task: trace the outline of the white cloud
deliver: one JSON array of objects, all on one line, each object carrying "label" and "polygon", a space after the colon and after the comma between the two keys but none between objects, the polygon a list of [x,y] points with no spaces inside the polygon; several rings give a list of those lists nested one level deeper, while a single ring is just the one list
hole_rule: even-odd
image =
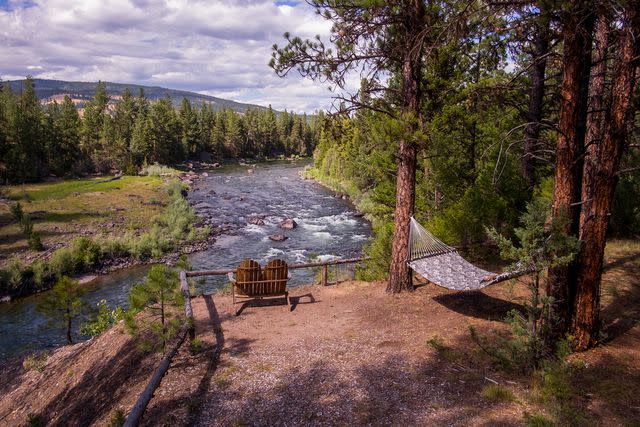
[{"label": "white cloud", "polygon": [[267,66],[273,43],[283,44],[282,34],[287,31],[303,37],[327,36],[331,25],[316,15],[314,10],[304,2],[275,2],[260,0],[220,1],[184,0],[39,0],[34,2],[14,2],[9,10],[0,10],[0,76],[4,79],[22,78],[29,73],[35,77],[80,81],[100,80],[155,85],[190,90],[262,105],[272,104],[276,108],[311,112],[331,105],[330,93],[323,85],[302,79],[295,73],[282,80]]}]

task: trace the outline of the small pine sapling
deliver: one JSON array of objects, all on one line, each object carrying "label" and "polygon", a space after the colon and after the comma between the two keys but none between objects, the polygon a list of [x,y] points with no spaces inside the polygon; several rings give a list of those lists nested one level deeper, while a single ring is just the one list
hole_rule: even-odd
[{"label": "small pine sapling", "polygon": [[165,351],[167,341],[171,339],[177,332],[183,320],[180,315],[180,308],[184,302],[180,289],[178,275],[176,271],[164,265],[155,265],[149,271],[145,281],[132,287],[129,296],[129,309],[125,316],[125,324],[129,332],[140,339],[140,343],[143,348],[153,348],[160,344],[162,351]]},{"label": "small pine sapling", "polygon": [[80,297],[85,293],[78,281],[72,279],[67,276],[62,276],[55,284],[51,290],[46,293],[43,299],[37,306],[37,310],[47,316],[51,321],[63,323],[65,328],[67,343],[72,345],[72,328],[73,320],[85,311],[86,306]]},{"label": "small pine sapling", "polygon": [[550,309],[552,301],[545,295],[541,295],[540,289],[543,272],[550,267],[565,265],[573,259],[579,248],[578,239],[560,232],[567,220],[566,215],[550,219],[550,207],[548,201],[542,198],[536,198],[527,205],[527,210],[521,217],[522,226],[514,230],[518,245],[492,228],[486,228],[488,236],[497,243],[504,258],[514,261],[510,269],[517,270],[527,269],[532,271],[533,280],[530,284],[531,297],[530,302],[526,305],[527,319],[523,318],[520,312],[514,310],[508,314],[507,319],[517,340],[527,348],[526,355],[520,362],[527,364],[537,364],[555,347],[555,343],[551,343],[549,331],[555,317]]}]

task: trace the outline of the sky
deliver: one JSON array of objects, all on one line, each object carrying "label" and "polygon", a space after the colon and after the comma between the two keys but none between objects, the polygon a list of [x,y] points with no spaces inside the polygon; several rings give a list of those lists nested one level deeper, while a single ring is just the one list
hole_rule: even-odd
[{"label": "sky", "polygon": [[283,32],[307,38],[318,34],[326,38],[330,29],[330,23],[316,15],[314,9],[303,1],[289,0],[225,0],[221,1],[203,0],[0,0],[0,79],[5,80],[21,79],[28,75],[39,78],[79,81],[105,81],[159,86],[193,91],[228,99],[267,106],[271,104],[275,109],[310,113],[331,106],[331,93],[326,86],[304,79],[294,72],[287,78],[279,78],[267,65],[271,55],[271,46],[275,43],[283,45]]}]

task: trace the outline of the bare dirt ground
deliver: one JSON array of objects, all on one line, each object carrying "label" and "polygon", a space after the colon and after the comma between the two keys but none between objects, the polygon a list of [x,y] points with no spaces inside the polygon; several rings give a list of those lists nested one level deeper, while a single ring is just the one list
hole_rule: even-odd
[{"label": "bare dirt ground", "polygon": [[[292,289],[292,307],[285,306],[282,300],[250,304],[236,318],[229,294],[193,298],[199,350],[183,344],[141,422],[145,425],[523,425],[523,413],[547,413],[543,404],[531,397],[532,377],[502,372],[471,340],[468,328],[471,324],[481,332],[506,329],[502,320],[507,311],[520,308],[527,289],[521,284],[500,284],[479,293],[455,293],[430,285],[421,285],[413,294],[387,296],[382,283],[347,282],[327,287],[311,286]],[[24,371],[17,360],[0,367],[0,425],[23,425],[29,415],[52,425],[107,425],[118,408],[128,413],[161,356],[140,354],[128,336],[117,327],[97,339],[55,351],[42,371]],[[606,345],[571,357],[583,366],[571,381],[574,388],[572,405],[582,416],[580,425],[640,425],[640,256],[622,250],[608,253],[612,263],[605,275],[603,298],[607,336]],[[485,387],[496,383],[512,392],[513,399],[488,399]]]}]

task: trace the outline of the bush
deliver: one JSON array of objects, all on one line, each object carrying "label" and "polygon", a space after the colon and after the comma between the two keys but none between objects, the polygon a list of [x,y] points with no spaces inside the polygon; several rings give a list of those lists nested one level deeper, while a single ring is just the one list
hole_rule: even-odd
[{"label": "bush", "polygon": [[26,357],[23,361],[23,367],[26,371],[35,370],[39,372],[43,372],[48,358],[48,352],[45,351],[39,354],[34,353]]},{"label": "bush", "polygon": [[502,386],[495,384],[491,384],[483,388],[482,394],[484,398],[492,402],[511,402],[515,401],[515,396],[511,390]]},{"label": "bush", "polygon": [[39,286],[42,286],[45,282],[45,281],[50,275],[49,269],[49,265],[45,262],[40,260],[38,260],[31,264],[30,270],[32,271],[34,283]]},{"label": "bush", "polygon": [[22,284],[23,276],[23,265],[17,260],[11,261],[6,270],[0,270],[0,290],[4,293],[10,294],[18,290]]},{"label": "bush", "polygon": [[92,336],[98,336],[107,330],[118,321],[123,319],[125,313],[123,307],[117,307],[112,311],[108,306],[106,300],[102,299],[97,305],[97,312],[94,319],[85,323],[80,327],[80,331],[83,335]]},{"label": "bush", "polygon": [[393,236],[393,228],[394,226],[392,222],[382,222],[374,225],[374,237],[364,250],[366,256],[370,257],[356,272],[356,277],[360,280],[366,280],[366,281],[386,279],[388,275],[390,259],[391,259],[391,248]]},{"label": "bush", "polygon": [[140,173],[140,174],[148,176],[179,176],[181,172],[173,168],[155,163],[156,164],[145,166]]},{"label": "bush", "polygon": [[62,248],[55,251],[52,255],[50,259],[49,264],[50,271],[54,273],[57,276],[69,275],[75,273],[76,269],[76,259],[73,253],[70,249],[66,248]]},{"label": "bush", "polygon": [[130,254],[131,245],[129,240],[126,238],[113,238],[111,239],[107,239],[100,241],[99,246],[100,246],[100,250],[103,256],[113,259],[116,259]]},{"label": "bush", "polygon": [[90,268],[98,263],[102,255],[100,246],[91,239],[87,237],[79,237],[74,240],[72,244],[72,253],[76,268]]},{"label": "bush", "polygon": [[40,233],[36,231],[32,231],[28,236],[28,245],[29,249],[30,249],[38,251],[42,251],[44,248],[44,246],[41,240]]}]

